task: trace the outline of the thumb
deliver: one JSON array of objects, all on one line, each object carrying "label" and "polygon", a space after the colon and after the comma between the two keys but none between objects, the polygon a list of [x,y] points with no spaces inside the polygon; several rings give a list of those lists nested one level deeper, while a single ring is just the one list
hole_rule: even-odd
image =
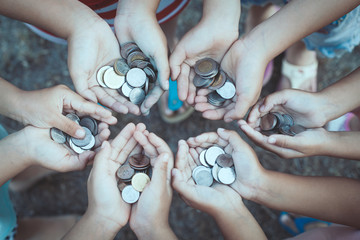
[{"label": "thumb", "polygon": [[157,186],[163,186],[165,182],[167,184],[165,185],[170,185],[170,173],[171,169],[168,168],[169,161],[170,157],[168,153],[164,153],[164,154],[159,155],[155,163],[155,165],[153,171],[152,179],[151,181]]},{"label": "thumb", "polygon": [[183,50],[183,46],[180,45],[182,44],[178,44],[171,55],[170,56],[169,62],[171,71],[171,79],[173,80],[177,80],[181,71],[181,64],[185,61],[186,57],[185,53]]},{"label": "thumb", "polygon": [[266,97],[265,98],[262,105],[260,106],[259,111],[262,113],[269,112],[277,105],[282,105],[286,103],[287,102],[288,94],[287,95],[288,91],[286,90],[282,90],[284,91],[279,91],[269,95]]},{"label": "thumb", "polygon": [[[108,141],[104,141],[102,144],[101,149],[96,155],[94,161],[94,169],[97,169],[101,164],[101,163],[105,162],[109,160],[111,155],[111,149],[110,145]],[[117,169],[113,170],[116,171]]]},{"label": "thumb", "polygon": [[194,200],[194,196],[196,196],[196,193],[194,193],[194,188],[185,182],[181,173],[179,169],[174,168],[173,170],[172,168],[172,174],[173,178],[172,185],[175,190],[185,199],[188,201],[192,201]]},{"label": "thumb", "polygon": [[283,148],[295,150],[298,150],[301,146],[301,140],[300,142],[296,137],[278,134],[277,134],[269,137],[268,142],[269,143],[276,146]]},{"label": "thumb", "polygon": [[164,51],[164,52],[156,54],[154,57],[154,58],[158,72],[158,78],[160,85],[163,90],[168,90],[169,88],[169,83],[170,71],[169,62],[167,56],[167,51]]},{"label": "thumb", "polygon": [[85,136],[85,130],[77,123],[71,120],[65,116],[60,114],[58,120],[54,123],[54,127],[55,127],[66,133],[71,136],[77,138],[84,138]]}]

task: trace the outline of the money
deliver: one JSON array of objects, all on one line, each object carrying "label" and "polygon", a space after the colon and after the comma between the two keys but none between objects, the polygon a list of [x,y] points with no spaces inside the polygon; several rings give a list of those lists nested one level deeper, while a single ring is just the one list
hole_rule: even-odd
[{"label": "money", "polygon": [[199,160],[202,165],[195,167],[192,172],[192,177],[194,181],[197,185],[207,186],[209,187],[213,184],[214,180],[219,183],[228,185],[231,184],[235,181],[236,177],[233,160],[231,155],[225,153],[223,149],[217,146],[211,146],[211,147],[200,152],[199,156]]},{"label": "money", "polygon": [[277,134],[279,133],[291,136],[293,136],[307,130],[306,129],[306,128],[300,125],[296,124],[295,124],[293,119],[290,115],[286,114],[282,114],[277,112],[273,112],[265,115],[261,118],[260,123],[260,127],[261,131],[264,135],[268,135]]},{"label": "money", "polygon": [[85,136],[83,139],[79,139],[72,137],[67,134],[56,128],[50,128],[50,134],[51,138],[56,142],[61,144],[65,144],[69,147],[75,152],[79,154],[83,153],[85,151],[90,150],[94,147],[96,142],[95,137],[98,133],[98,124],[96,120],[89,116],[86,116],[80,119],[75,113],[71,113],[66,115],[66,117],[79,124],[83,128],[85,132]]},{"label": "money", "polygon": [[157,72],[151,62],[135,43],[129,42],[121,45],[121,56],[123,57],[116,60],[113,66],[104,66],[99,69],[96,76],[99,86],[116,90],[120,94],[127,98],[131,102],[137,105],[142,103],[150,90],[152,89],[157,78]]}]

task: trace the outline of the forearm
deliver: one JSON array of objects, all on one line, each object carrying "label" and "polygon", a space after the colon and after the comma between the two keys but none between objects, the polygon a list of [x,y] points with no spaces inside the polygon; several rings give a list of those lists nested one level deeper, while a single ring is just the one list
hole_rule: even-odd
[{"label": "forearm", "polygon": [[332,0],[321,0],[317,1],[307,0],[293,0],[286,5],[279,11],[267,20],[257,26],[245,37],[248,47],[251,47],[260,51],[266,55],[266,60],[269,61],[293,44],[308,35],[318,30],[324,26],[339,18],[357,6],[360,2],[359,0],[346,0],[342,1]]},{"label": "forearm", "polygon": [[32,164],[29,154],[28,144],[26,144],[26,136],[24,133],[24,129],[20,131],[15,133],[8,136],[0,141],[0,151],[1,155],[0,164],[0,185],[2,185],[9,180],[28,167]]},{"label": "forearm", "polygon": [[218,214],[215,214],[215,220],[220,229],[222,233],[224,238],[228,240],[249,239],[256,239],[260,240],[263,239],[267,239],[263,231],[253,216],[242,202],[237,208],[230,211],[225,212],[220,210]]},{"label": "forearm", "polygon": [[23,91],[10,83],[4,79],[0,77],[0,103],[1,101],[0,110],[0,114],[1,114],[18,121],[21,121],[22,117],[21,116],[21,111],[22,107],[21,103],[23,96]]},{"label": "forearm", "polygon": [[22,21],[29,23],[46,30],[60,37],[67,39],[75,29],[81,26],[91,26],[96,21],[101,19],[95,12],[79,1],[69,0],[60,1],[46,0],[35,0],[31,1],[15,0],[0,0],[0,14]]},{"label": "forearm", "polygon": [[328,121],[332,120],[360,106],[360,100],[358,91],[360,88],[360,68],[357,69],[339,81],[326,88],[318,93],[322,98],[326,100],[327,106],[324,106],[323,110],[326,117]]},{"label": "forearm", "polygon": [[138,0],[119,0],[117,11],[117,15],[131,15],[134,13],[143,12],[147,12],[153,14],[154,16],[156,15],[156,11],[160,2],[160,0],[150,0],[146,1]]},{"label": "forearm", "polygon": [[98,218],[86,212],[84,215],[74,226],[62,239],[65,240],[71,240],[86,239],[90,240],[94,239],[95,240],[99,239],[110,240],[114,239],[116,235],[119,230],[115,225],[102,221]]},{"label": "forearm", "polygon": [[326,146],[324,149],[324,155],[335,157],[344,158],[355,160],[360,160],[360,150],[359,146],[360,136],[360,132],[358,131],[355,131],[351,132],[328,132],[328,136],[326,140]]},{"label": "forearm", "polygon": [[138,227],[134,229],[134,232],[139,240],[176,240],[177,238],[176,236],[168,224],[162,226],[157,225],[156,227],[151,227],[151,228],[147,230],[146,227]]},{"label": "forearm", "polygon": [[253,200],[256,202],[278,210],[287,211],[331,222],[342,224],[359,228],[360,226],[360,208],[357,206],[360,201],[360,182],[352,179],[336,177],[308,177],[298,176],[271,171],[267,171],[256,190],[256,196]]},{"label": "forearm", "polygon": [[222,29],[231,29],[238,32],[239,23],[241,11],[241,6],[240,1],[234,0],[225,1],[211,0],[204,0],[203,7],[203,15],[201,21],[202,23],[206,22],[208,24],[213,28]]}]

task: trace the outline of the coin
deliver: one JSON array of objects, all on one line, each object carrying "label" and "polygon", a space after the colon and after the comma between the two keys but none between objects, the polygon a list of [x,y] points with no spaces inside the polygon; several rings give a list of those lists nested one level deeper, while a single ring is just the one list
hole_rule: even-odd
[{"label": "coin", "polygon": [[265,131],[269,131],[274,129],[277,125],[277,120],[278,120],[276,116],[272,113],[268,113],[261,118],[260,122],[260,126],[261,130]]},{"label": "coin", "polygon": [[220,182],[218,178],[218,173],[220,169],[219,165],[215,164],[212,169],[212,175],[214,179],[218,182]]},{"label": "coin", "polygon": [[208,148],[205,154],[205,157],[206,163],[210,165],[210,166],[214,166],[217,158],[220,155],[225,153],[223,149],[217,146],[213,146],[213,147]]},{"label": "coin", "polygon": [[134,176],[135,172],[135,171],[129,164],[125,164],[123,165],[119,168],[117,172],[117,177],[118,175],[119,179],[124,180],[130,179]]},{"label": "coin", "polygon": [[226,100],[227,99],[222,98],[216,91],[214,91],[212,92],[207,95],[207,99],[208,103],[212,104],[211,105],[219,107],[223,105]]},{"label": "coin", "polygon": [[156,75],[154,71],[151,67],[145,67],[143,70],[148,78],[150,82],[154,83],[156,80]]},{"label": "coin", "polygon": [[214,80],[208,88],[211,90],[216,90],[222,87],[225,83],[227,78],[226,73],[222,70],[220,70],[218,74],[215,76]]},{"label": "coin", "polygon": [[284,120],[283,125],[293,126],[294,125],[294,121],[292,117],[290,115],[286,114],[282,114]]},{"label": "coin", "polygon": [[223,168],[228,167],[232,167],[234,164],[232,156],[229,154],[228,154],[224,153],[226,154],[221,154],[217,157],[216,162],[219,166]]},{"label": "coin", "polygon": [[123,190],[121,196],[122,194],[122,199],[127,203],[131,204],[135,203],[139,199],[140,195],[141,194],[132,187],[134,186],[128,185]]},{"label": "coin", "polygon": [[227,185],[231,184],[235,181],[236,177],[234,169],[229,167],[227,167],[219,169],[218,174],[218,178],[220,182]]},{"label": "coin", "polygon": [[81,127],[84,129],[85,133],[85,137],[83,139],[79,139],[72,137],[71,138],[71,142],[75,145],[79,147],[83,147],[88,145],[91,141],[91,137],[93,137],[91,131],[87,128],[85,127]]},{"label": "coin", "polygon": [[306,128],[300,125],[294,125],[290,127],[290,132],[295,135],[300,133],[306,131]]},{"label": "coin", "polygon": [[80,147],[84,150],[89,150],[94,147],[95,143],[95,138],[92,134],[91,136],[91,140],[88,145],[87,145],[83,147]]},{"label": "coin", "polygon": [[226,81],[224,85],[215,91],[223,98],[226,99],[231,99],[235,96],[236,90],[235,86],[232,82],[228,81]]},{"label": "coin", "polygon": [[202,77],[209,77],[213,75],[214,77],[217,73],[218,65],[213,59],[209,58],[205,58],[200,60],[199,60],[196,62],[194,67],[195,73]]},{"label": "coin", "polygon": [[136,173],[132,178],[131,183],[134,189],[138,191],[138,192],[142,192],[146,186],[150,181],[150,179],[148,175],[144,173]]},{"label": "coin", "polygon": [[118,75],[115,71],[114,68],[108,68],[104,73],[104,77],[103,77],[105,85],[109,88],[112,89],[118,89],[123,85],[125,81],[125,77],[123,76]]},{"label": "coin", "polygon": [[70,148],[75,152],[78,154],[80,154],[84,152],[86,150],[84,150],[80,147],[76,146],[72,141],[70,138],[69,144]]},{"label": "coin", "polygon": [[111,68],[111,66],[104,66],[100,68],[97,73],[97,81],[101,87],[106,87],[106,86],[103,79],[104,73],[107,69]]},{"label": "coin", "polygon": [[210,187],[211,186],[213,182],[213,178],[211,173],[211,169],[203,166],[199,166],[195,168],[193,172],[194,173],[193,178],[196,184],[199,185],[206,186]]},{"label": "coin", "polygon": [[150,158],[145,155],[141,154],[135,154],[129,157],[129,163],[134,169],[138,170],[142,170],[148,168],[150,165]]},{"label": "coin", "polygon": [[118,188],[120,191],[124,191],[122,190],[127,186],[128,186],[126,183],[120,180],[118,183]]},{"label": "coin", "polygon": [[210,167],[206,162],[205,158],[205,154],[207,150],[205,149],[202,151],[201,152],[199,156],[199,160],[202,165],[206,167]]},{"label": "coin", "polygon": [[115,72],[119,75],[121,76],[125,76],[126,74],[130,69],[130,67],[129,67],[124,59],[121,58],[116,60],[113,67]]},{"label": "coin", "polygon": [[139,51],[134,51],[130,53],[126,59],[127,59],[127,64],[130,66],[133,61],[140,60],[147,60],[147,58],[145,54],[143,52]]},{"label": "coin", "polygon": [[85,116],[87,117],[83,117],[80,121],[79,124],[81,124],[79,125],[87,128],[91,131],[92,135],[97,135],[98,131],[98,125],[95,119],[89,116]]},{"label": "coin", "polygon": [[[136,64],[136,66],[133,66],[144,70],[145,68],[151,65],[152,64],[148,61],[140,60],[136,60],[134,61]],[[134,64],[133,62],[132,64]]]},{"label": "coin", "polygon": [[79,123],[80,122],[80,118],[75,114],[74,113],[70,113],[66,115],[66,117],[75,122]]},{"label": "coin", "polygon": [[129,97],[130,95],[131,90],[132,92],[133,87],[131,86],[126,82],[125,82],[122,87],[121,90],[122,94],[126,97]]},{"label": "coin", "polygon": [[131,90],[129,97],[130,101],[135,104],[139,104],[142,103],[145,98],[145,93],[143,89],[139,88],[135,88]]},{"label": "coin", "polygon": [[120,52],[121,56],[125,59],[127,59],[128,56],[131,52],[139,50],[139,47],[135,44],[137,43],[132,42],[128,42],[123,44],[119,47],[121,48]]},{"label": "coin", "polygon": [[213,81],[213,79],[208,79],[200,77],[202,76],[196,75],[195,76],[193,80],[193,82],[194,86],[200,88],[210,86]]},{"label": "coin", "polygon": [[286,135],[292,136],[294,135],[290,130],[290,126],[286,125],[284,126],[283,126],[279,128],[279,132]]},{"label": "coin", "polygon": [[147,78],[145,73],[142,69],[138,68],[133,68],[129,70],[126,76],[126,80],[128,84],[132,86],[132,87],[139,88],[143,87]]},{"label": "coin", "polygon": [[62,131],[58,129],[53,127],[53,128],[50,129],[50,135],[53,141],[54,140],[56,142],[61,144],[66,142],[66,136]]}]

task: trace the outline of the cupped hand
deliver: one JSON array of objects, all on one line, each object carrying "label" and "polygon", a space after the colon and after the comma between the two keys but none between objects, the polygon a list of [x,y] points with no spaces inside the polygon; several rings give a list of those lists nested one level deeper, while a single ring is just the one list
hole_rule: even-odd
[{"label": "cupped hand", "polygon": [[21,112],[21,121],[26,125],[32,125],[41,128],[48,128],[55,127],[74,137],[80,138],[84,137],[85,133],[81,126],[65,116],[68,113],[75,113],[81,116],[88,115],[98,120],[108,124],[115,124],[118,120],[112,116],[110,111],[95,103],[87,101],[64,85],[60,85],[51,88],[26,92],[24,94],[22,106],[25,110]]},{"label": "cupped hand", "polygon": [[130,1],[124,1],[124,3],[120,3],[117,11],[117,15],[115,19],[115,31],[120,44],[123,44],[127,42],[135,42],[141,50],[150,60],[157,70],[157,80],[153,88],[147,95],[140,107],[141,113],[145,115],[149,114],[150,108],[158,101],[165,90],[168,90],[169,86],[169,80],[170,72],[168,58],[167,40],[157,21],[155,13],[143,8],[137,7],[130,8],[125,5]]},{"label": "cupped hand", "polygon": [[71,77],[73,81],[76,91],[85,98],[94,102],[98,102],[107,107],[117,112],[125,114],[130,113],[138,115],[140,112],[138,107],[130,102],[124,97],[120,95],[117,91],[99,86],[96,77],[98,69],[106,65],[113,64],[114,60],[120,57],[120,51],[119,44],[113,32],[107,23],[101,19],[99,19],[89,26],[84,26],[75,30],[68,39],[68,65]]}]

